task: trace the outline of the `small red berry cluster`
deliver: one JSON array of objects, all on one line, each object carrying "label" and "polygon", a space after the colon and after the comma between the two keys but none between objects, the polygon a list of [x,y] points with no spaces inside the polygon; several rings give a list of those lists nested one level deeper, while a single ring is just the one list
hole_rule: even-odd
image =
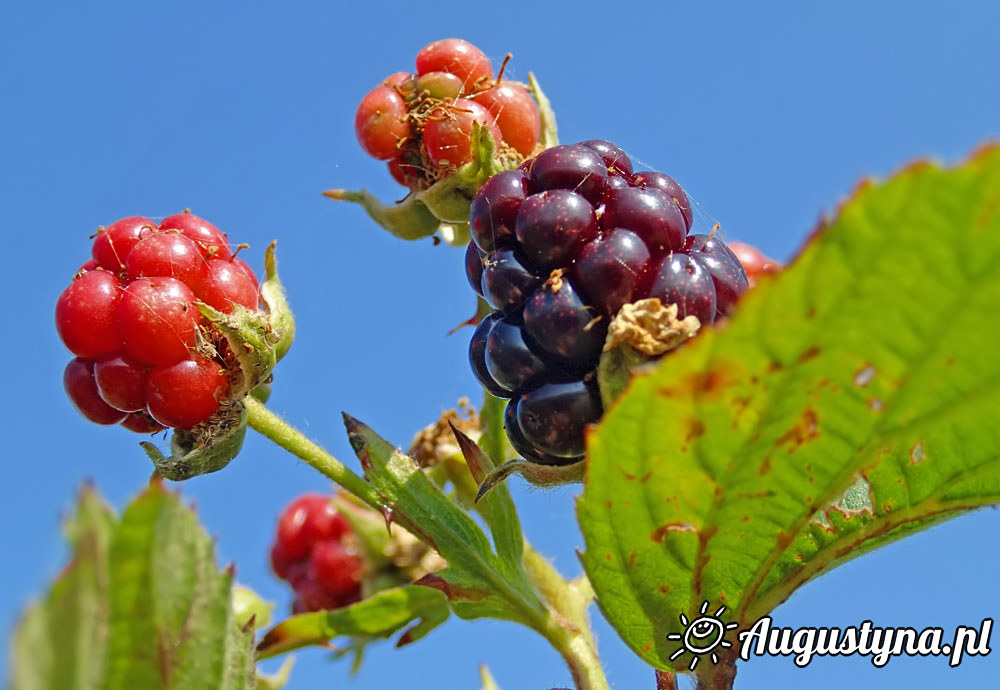
[{"label": "small red berry cluster", "polygon": [[92,258],[83,264],[56,303],[56,326],[63,343],[76,357],[64,370],[64,385],[69,398],[86,418],[98,424],[119,424],[139,433],[151,433],[169,427],[188,429],[208,419],[218,408],[228,389],[227,366],[217,353],[207,357],[199,342],[215,342],[195,303],[200,301],[229,314],[237,304],[252,310],[258,307],[258,281],[249,265],[233,255],[227,238],[215,225],[186,211],[166,218],[158,225],[147,217],[127,217],[97,231],[92,247]]},{"label": "small red berry cluster", "polygon": [[347,520],[331,502],[331,497],[313,493],[300,496],[288,505],[279,517],[276,538],[271,551],[271,564],[278,577],[290,583],[297,595],[292,608],[295,613],[334,609],[357,602],[361,597],[361,581],[365,566],[357,546],[357,540]]},{"label": "small red berry cluster", "polygon": [[521,156],[528,156],[534,151],[540,135],[540,119],[537,105],[528,90],[518,83],[502,80],[502,72],[496,79],[489,60],[481,50],[462,39],[443,39],[427,45],[416,55],[416,73],[400,72],[392,74],[365,96],[357,109],[355,121],[356,136],[363,149],[374,158],[388,161],[389,172],[401,184],[413,190],[423,189],[455,168],[471,161],[470,136],[473,122],[488,127],[498,146],[508,146]]}]

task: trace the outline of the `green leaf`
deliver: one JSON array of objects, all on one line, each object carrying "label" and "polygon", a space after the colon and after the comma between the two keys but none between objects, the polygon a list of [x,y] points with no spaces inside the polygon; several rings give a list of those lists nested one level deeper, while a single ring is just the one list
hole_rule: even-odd
[{"label": "green leaf", "polygon": [[447,568],[422,578],[417,583],[443,591],[457,616],[464,618],[492,617],[523,623],[532,627],[543,625],[546,614],[537,594],[520,569],[513,571],[494,553],[485,534],[471,518],[440,492],[410,457],[398,451],[364,424],[345,414],[344,418],[352,446],[362,463],[367,478],[384,499],[388,516],[437,551],[449,563]]},{"label": "green leaf", "polygon": [[[278,624],[265,635],[258,646],[258,657],[263,659],[310,645],[324,645],[338,636],[388,637],[414,620],[421,619],[418,636],[422,636],[445,621],[450,616],[445,598],[439,591],[423,587],[411,585],[381,591],[355,604],[338,609],[297,615]],[[401,638],[400,645],[417,640],[411,628],[406,639]]]},{"label": "green leaf", "polygon": [[153,484],[132,504],[118,521],[90,488],[82,491],[78,513],[67,529],[74,553],[72,561],[52,587],[47,597],[28,611],[15,633],[11,687],[15,690],[35,690],[167,688],[240,690],[254,687],[253,633],[241,630],[232,616],[230,602],[231,571],[219,571],[215,566],[212,539],[202,530],[193,512],[158,484]]},{"label": "green leaf", "polygon": [[[524,549],[524,539],[516,509],[506,485],[500,485],[479,500],[477,506],[491,530],[496,551],[502,563],[511,574],[521,572]],[[492,458],[498,458],[502,461],[504,449],[501,436],[502,428],[503,402],[487,394],[480,416],[483,432],[481,442],[485,448],[491,448],[491,455],[452,425],[452,430],[474,479],[478,486],[497,465]]]},{"label": "green leaf", "polygon": [[926,164],[912,166],[885,184],[861,186],[833,221],[820,229],[788,270],[748,292],[730,323],[701,333],[691,344],[664,358],[653,374],[636,378],[590,439],[588,477],[578,513],[587,546],[582,559],[607,617],[634,651],[650,663],[665,669],[678,644],[665,636],[682,630],[677,616],[696,614],[703,601],[727,606],[727,618],[745,624],[769,612],[797,587],[864,551],[966,510],[1000,502],[1000,436],[995,421],[1000,411],[1000,325],[993,317],[1000,294],[1000,150],[991,147],[950,171]]}]

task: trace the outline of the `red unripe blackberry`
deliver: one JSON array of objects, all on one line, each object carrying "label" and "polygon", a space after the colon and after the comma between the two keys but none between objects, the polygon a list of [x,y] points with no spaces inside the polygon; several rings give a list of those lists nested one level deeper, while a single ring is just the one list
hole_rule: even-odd
[{"label": "red unripe blackberry", "polygon": [[[470,137],[475,123],[488,128],[500,159],[531,155],[541,136],[541,119],[535,97],[524,85],[508,81],[496,81],[489,59],[476,47],[461,39],[445,39],[428,44],[417,54],[415,73],[399,72],[392,74],[365,95],[358,107],[355,117],[355,134],[362,148],[374,158],[385,161],[393,179],[412,190],[423,191],[472,160]],[[493,247],[482,247],[485,252]]]},{"label": "red unripe blackberry", "polygon": [[336,509],[329,496],[310,493],[299,497],[289,504],[279,516],[276,537],[271,550],[271,565],[276,574],[292,586],[296,594],[293,610],[298,613],[343,607],[360,599],[362,578],[365,570],[365,563],[358,549],[357,540],[347,519]]},{"label": "red unripe blackberry", "polygon": [[599,419],[603,411],[595,376],[610,323],[624,305],[656,296],[665,306],[676,303],[680,320],[693,315],[704,326],[727,314],[747,285],[747,276],[740,262],[718,237],[688,234],[691,220],[689,198],[672,177],[649,171],[634,173],[630,159],[618,146],[603,140],[589,140],[580,144],[552,147],[513,170],[497,174],[484,184],[471,203],[470,224],[473,245],[468,249],[466,267],[470,282],[496,311],[483,320],[470,342],[470,363],[476,377],[488,392],[510,400],[504,421],[511,445],[529,461],[551,465],[571,464],[583,458],[585,427]]},{"label": "red unripe blackberry", "polygon": [[[92,259],[84,262],[55,304],[56,328],[64,344],[80,359],[72,361],[65,374],[67,394],[85,417],[102,424],[118,423],[137,433],[153,433],[168,427],[187,429],[202,423],[219,410],[221,402],[231,393],[222,331],[200,316],[199,299],[223,311],[232,311],[234,303],[256,310],[258,303],[258,281],[249,265],[232,256],[227,238],[215,225],[188,212],[166,217],[158,227],[147,217],[126,217],[101,229],[93,238]],[[197,352],[212,352],[215,345],[216,359],[207,359]]]}]

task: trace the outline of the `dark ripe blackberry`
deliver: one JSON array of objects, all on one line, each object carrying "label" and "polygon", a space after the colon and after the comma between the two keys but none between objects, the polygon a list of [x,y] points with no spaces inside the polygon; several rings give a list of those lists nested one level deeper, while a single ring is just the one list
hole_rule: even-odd
[{"label": "dark ripe blackberry", "polygon": [[498,245],[509,244],[513,239],[515,223],[519,209],[526,196],[526,174],[518,170],[507,170],[499,173],[490,178],[477,193],[470,206],[470,229],[474,242],[486,253],[493,251]]},{"label": "dark ripe blackberry", "polygon": [[719,317],[727,315],[740,296],[748,288],[748,277],[739,259],[724,242],[710,235],[697,234],[687,237],[683,250],[690,255],[695,257],[705,266],[712,278],[716,290],[717,316]]},{"label": "dark ripe blackberry", "polygon": [[481,294],[494,309],[507,313],[519,309],[536,288],[543,282],[543,278],[538,276],[522,264],[511,249],[499,249],[487,256],[481,279]]},{"label": "dark ripe blackberry", "polygon": [[517,420],[521,431],[526,439],[537,450],[557,457],[570,458],[582,456],[585,450],[584,432],[587,425],[597,422],[600,418],[603,410],[600,397],[596,387],[581,380],[568,383],[549,383],[523,395],[517,406]]},{"label": "dark ripe blackberry", "polygon": [[530,191],[534,193],[545,190],[564,189],[573,191],[581,195],[594,205],[598,204],[603,196],[608,170],[600,155],[589,148],[579,145],[563,145],[547,149],[538,155],[531,166],[530,181]]},{"label": "dark ripe blackberry", "polygon": [[598,233],[598,223],[592,204],[581,195],[564,189],[556,189],[531,195],[521,205],[516,222],[516,237],[526,261],[539,270],[550,270],[567,264],[581,245]]},{"label": "dark ripe blackberry", "polygon": [[482,288],[482,279],[484,271],[484,262],[486,255],[478,248],[474,242],[470,242],[467,247],[465,258],[465,264],[466,274],[469,284],[480,297],[484,296]]},{"label": "dark ripe blackberry", "polygon": [[649,250],[636,233],[622,228],[617,228],[586,244],[580,252],[571,269],[571,281],[592,306],[599,308],[605,317],[612,318],[624,304],[643,298],[648,287],[648,267],[651,256]]},{"label": "dark ripe blackberry", "polygon": [[486,366],[486,350],[489,336],[494,323],[500,318],[500,314],[494,313],[487,316],[479,323],[471,339],[469,349],[469,357],[470,365],[475,376],[485,390],[496,397],[503,398],[510,398],[513,394],[494,380]]},{"label": "dark ripe blackberry", "polygon": [[504,416],[504,426],[511,445],[522,457],[530,462],[546,465],[554,466],[572,464],[582,459],[582,457],[558,457],[539,450],[526,438],[517,420],[520,398],[512,398],[506,406]]},{"label": "dark ripe blackberry", "polygon": [[609,173],[616,173],[625,177],[631,176],[633,170],[631,161],[625,152],[620,148],[614,144],[605,140],[595,139],[580,142],[580,144],[598,153],[607,167]]},{"label": "dark ripe blackberry", "polygon": [[495,382],[509,391],[520,392],[528,390],[553,377],[554,373],[552,367],[531,349],[525,339],[521,327],[509,317],[496,319],[492,326],[487,341],[485,353],[486,370]]},{"label": "dark ripe blackberry", "polygon": [[671,177],[663,173],[652,171],[642,171],[632,176],[633,183],[640,187],[660,189],[669,195],[678,206],[685,221],[687,231],[691,228],[693,221],[693,214],[689,198],[679,184]]},{"label": "dark ripe blackberry", "polygon": [[526,302],[523,314],[523,330],[532,343],[562,366],[571,371],[583,373],[593,369],[596,365],[604,345],[608,322],[597,309],[584,302],[571,283],[557,271]]},{"label": "dark ripe blackberry", "polygon": [[652,267],[652,280],[648,296],[652,298],[658,298],[665,306],[674,303],[678,304],[678,319],[693,314],[704,325],[713,323],[717,312],[716,295],[713,279],[707,269],[697,258],[677,252],[666,255],[657,265]]},{"label": "dark ripe blackberry", "polygon": [[687,230],[683,215],[672,199],[661,190],[630,187],[625,189],[609,190],[605,198],[602,222],[604,228],[625,228],[631,230],[640,236],[654,254],[681,249]]},{"label": "dark ripe blackberry", "polygon": [[602,139],[555,147],[488,181],[472,203],[473,238],[484,254],[467,250],[467,271],[474,282],[478,268],[485,263],[478,288],[495,311],[473,337],[469,358],[477,377],[493,394],[509,398],[504,422],[511,445],[530,462],[563,466],[583,459],[585,427],[601,418],[602,406],[595,374],[611,321],[624,305],[654,296],[666,305],[677,304],[680,318],[694,314],[705,326],[727,312],[746,285],[746,275],[722,241],[700,235],[687,238],[692,219],[689,198],[671,177],[653,172],[632,173],[632,162],[620,148]]}]

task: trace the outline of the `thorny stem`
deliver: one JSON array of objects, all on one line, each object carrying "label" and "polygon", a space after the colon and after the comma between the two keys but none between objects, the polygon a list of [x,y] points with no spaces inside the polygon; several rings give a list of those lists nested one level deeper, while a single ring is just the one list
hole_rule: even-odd
[{"label": "thorny stem", "polygon": [[[546,615],[535,618],[533,627],[558,651],[568,665],[578,690],[610,690],[598,658],[596,648],[586,615],[586,609],[593,599],[593,592],[586,578],[571,582],[564,580],[553,567],[526,544],[525,559],[525,572],[547,602]],[[384,506],[378,494],[366,480],[346,467],[330,454],[251,396],[245,400],[248,413],[248,426],[305,462],[372,507],[381,511]]]},{"label": "thorny stem", "polygon": [[675,673],[667,671],[655,670],[656,686],[656,690],[677,690],[678,687]]},{"label": "thorny stem", "polygon": [[737,647],[731,647],[727,649],[720,649],[718,653],[719,659],[719,664],[709,664],[699,665],[698,670],[695,675],[697,679],[696,690],[732,690],[737,670],[736,663],[738,656]]},{"label": "thorny stem", "polygon": [[248,415],[248,425],[253,429],[287,451],[296,456],[370,506],[380,511],[385,505],[375,490],[364,478],[353,472],[320,446],[307,438],[297,429],[292,426],[250,395],[245,399]]}]

